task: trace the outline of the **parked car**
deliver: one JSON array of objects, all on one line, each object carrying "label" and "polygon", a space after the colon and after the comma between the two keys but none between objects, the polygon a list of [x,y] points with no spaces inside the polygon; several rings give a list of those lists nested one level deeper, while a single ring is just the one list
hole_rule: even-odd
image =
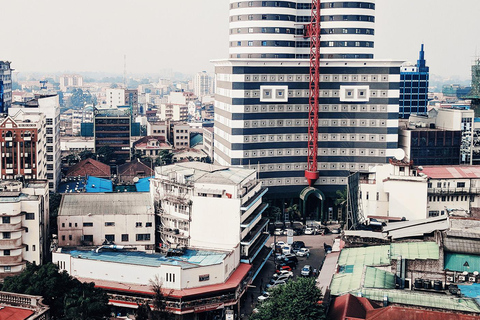
[{"label": "parked car", "polygon": [[281,261],[279,260],[283,260],[287,257],[282,253],[276,253],[275,256],[275,260]]},{"label": "parked car", "polygon": [[269,292],[265,291],[257,298],[258,303],[259,302],[262,302],[270,298],[270,296]]},{"label": "parked car", "polygon": [[276,267],[276,270],[280,270],[284,268],[282,267],[289,267],[289,269],[290,271],[295,268],[296,268],[296,263],[292,261],[285,261],[283,260],[279,262]]},{"label": "parked car", "polygon": [[340,228],[336,228],[332,230],[331,231],[332,234],[337,234],[341,233],[341,229]]},{"label": "parked car", "polygon": [[294,263],[298,263],[298,260],[295,254],[287,254],[286,256],[285,254],[284,260],[296,262]]},{"label": "parked car", "polygon": [[306,248],[302,248],[298,251],[297,251],[296,255],[300,257],[307,256],[308,253],[309,255],[309,249]]},{"label": "parked car", "polygon": [[282,285],[286,284],[286,280],[277,280],[275,281],[271,282],[266,285],[267,288],[276,287],[274,286]]},{"label": "parked car", "polygon": [[311,275],[312,269],[310,265],[306,265],[302,268],[301,273],[301,275],[307,277]]},{"label": "parked car", "polygon": [[283,241],[279,241],[275,244],[278,246],[282,247],[282,248],[287,244]]},{"label": "parked car", "polygon": [[292,252],[295,253],[302,248],[306,246],[305,245],[303,241],[294,241],[291,246],[292,248]]},{"label": "parked car", "polygon": [[291,254],[291,247],[287,245],[285,245],[282,250],[282,252],[284,255]]},{"label": "parked car", "polygon": [[291,277],[288,275],[285,274],[277,277],[272,277],[270,281],[270,282],[275,281],[279,281],[283,280],[288,281]]},{"label": "parked car", "polygon": [[279,270],[279,272],[275,273],[273,276],[273,278],[277,278],[281,276],[287,275],[289,278],[293,278],[293,273],[292,271],[284,270]]},{"label": "parked car", "polygon": [[280,264],[276,266],[276,273],[277,273],[283,270],[292,271],[292,267],[291,267],[287,265],[285,265]]},{"label": "parked car", "polygon": [[307,235],[315,235],[316,233],[316,229],[308,227],[307,227],[304,232],[306,236]]},{"label": "parked car", "polygon": [[274,231],[274,235],[279,235],[277,236],[282,235],[283,231],[282,229],[278,228],[277,227]]}]

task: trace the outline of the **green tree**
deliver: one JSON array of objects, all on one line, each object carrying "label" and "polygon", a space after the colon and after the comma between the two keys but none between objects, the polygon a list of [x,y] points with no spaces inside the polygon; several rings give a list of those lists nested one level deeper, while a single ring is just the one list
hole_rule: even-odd
[{"label": "green tree", "polygon": [[3,289],[4,291],[43,296],[45,302],[50,308],[52,319],[101,319],[109,314],[108,299],[106,294],[103,290],[95,288],[93,283],[82,283],[69,275],[66,271],[60,272],[58,266],[52,263],[48,263],[41,266],[28,263],[26,268],[19,275],[5,278]]},{"label": "green tree", "polygon": [[342,215],[341,220],[345,222],[346,206],[348,202],[348,191],[346,187],[343,191],[341,190],[337,190],[336,193],[336,198],[334,202],[335,205],[341,207],[342,209]]},{"label": "green tree", "polygon": [[161,150],[159,156],[163,164],[167,165],[172,163],[173,153],[169,150]]},{"label": "green tree", "polygon": [[152,318],[154,320],[166,320],[173,319],[172,313],[167,310],[166,300],[167,296],[164,295],[162,291],[162,284],[157,276],[152,280],[150,280],[151,289],[154,293],[153,303]]},{"label": "green tree", "polygon": [[298,204],[293,204],[293,205],[289,207],[286,209],[288,214],[289,214],[290,220],[290,221],[294,221],[301,220],[302,218],[300,210]]},{"label": "green tree", "polygon": [[109,164],[114,157],[114,152],[112,148],[108,146],[103,146],[97,150],[98,160],[106,164]]},{"label": "green tree", "polygon": [[258,308],[258,312],[253,314],[250,318],[252,320],[317,320],[326,319],[324,307],[319,302],[322,298],[321,290],[316,285],[315,278],[301,278],[297,280],[289,282],[285,285],[278,286],[271,289],[271,295],[269,299],[261,304]]},{"label": "green tree", "polygon": [[70,154],[66,156],[65,159],[69,167],[79,162],[79,156],[75,154]]},{"label": "green tree", "polygon": [[92,151],[88,150],[84,149],[86,150],[81,151],[79,154],[80,159],[83,160],[90,158],[95,158],[95,154]]}]

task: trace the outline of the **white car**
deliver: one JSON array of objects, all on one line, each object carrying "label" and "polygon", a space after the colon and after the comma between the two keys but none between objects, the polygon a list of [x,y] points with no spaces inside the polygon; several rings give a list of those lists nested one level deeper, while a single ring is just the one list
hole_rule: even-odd
[{"label": "white car", "polygon": [[291,247],[289,245],[285,245],[282,249],[282,253],[285,255],[290,254],[291,252]]},{"label": "white car", "polygon": [[277,281],[273,281],[266,285],[267,288],[276,287],[274,286],[282,285],[286,284],[286,280],[275,280]]},{"label": "white car", "polygon": [[257,300],[258,302],[262,302],[270,298],[270,296],[269,292],[263,292],[263,294],[258,297]]},{"label": "white car", "polygon": [[284,276],[289,276],[287,277],[292,278],[294,274],[293,273],[292,271],[284,270],[280,270],[279,272],[274,274],[273,277],[274,278],[276,279],[281,277]]},{"label": "white car", "polygon": [[282,247],[282,248],[287,244],[283,241],[279,241],[275,244],[278,246]]},{"label": "white car", "polygon": [[313,228],[306,228],[304,232],[305,235],[314,235],[316,234],[316,230]]},{"label": "white car", "polygon": [[274,230],[274,235],[282,235],[283,231],[282,229],[278,228]]},{"label": "white car", "polygon": [[312,269],[310,265],[306,265],[302,268],[301,273],[301,275],[307,277],[311,275]]},{"label": "white car", "polygon": [[307,256],[308,253],[309,255],[309,249],[306,248],[302,248],[298,251],[297,251],[296,255],[299,256],[304,257],[302,256]]}]

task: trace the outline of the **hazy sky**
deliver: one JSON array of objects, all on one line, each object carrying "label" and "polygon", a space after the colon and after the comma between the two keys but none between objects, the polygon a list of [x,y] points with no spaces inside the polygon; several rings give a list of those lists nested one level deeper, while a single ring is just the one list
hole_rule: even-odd
[{"label": "hazy sky", "polygon": [[[10,60],[19,72],[37,71],[44,72],[69,72],[96,71],[123,74],[125,54],[127,57],[127,73],[156,73],[160,70],[168,68],[185,73],[193,73],[204,70],[213,71],[211,60],[228,58],[228,0],[0,0],[0,32],[1,36],[0,60]],[[470,66],[477,51],[480,55],[480,26],[478,19],[480,8],[480,0],[377,0],[375,48],[376,59],[390,58],[415,62],[421,42],[425,42],[427,63],[430,67],[431,73],[445,77],[457,77],[468,79],[470,75]]]}]

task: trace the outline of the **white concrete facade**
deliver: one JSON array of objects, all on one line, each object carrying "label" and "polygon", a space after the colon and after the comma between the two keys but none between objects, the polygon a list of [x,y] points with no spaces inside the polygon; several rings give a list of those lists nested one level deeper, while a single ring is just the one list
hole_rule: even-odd
[{"label": "white concrete facade", "polygon": [[106,92],[105,103],[106,101],[106,106],[111,108],[115,108],[119,106],[125,106],[125,90],[123,89],[107,89]]},{"label": "white concrete facade", "polygon": [[400,218],[411,220],[425,219],[427,216],[427,177],[423,175],[419,175],[419,172],[408,163],[394,160],[393,164],[378,165],[371,168],[367,178],[360,181],[360,189],[359,199],[362,212],[365,218],[369,216],[376,216]]},{"label": "white concrete facade", "polygon": [[44,263],[48,251],[49,233],[48,235],[49,223],[49,191],[47,181],[31,181],[23,186],[22,182],[13,180],[2,180],[0,183],[1,190],[0,195],[0,211],[2,215],[0,222],[1,239],[0,240],[0,278],[20,273],[25,267],[27,261],[33,263],[40,264]]}]

